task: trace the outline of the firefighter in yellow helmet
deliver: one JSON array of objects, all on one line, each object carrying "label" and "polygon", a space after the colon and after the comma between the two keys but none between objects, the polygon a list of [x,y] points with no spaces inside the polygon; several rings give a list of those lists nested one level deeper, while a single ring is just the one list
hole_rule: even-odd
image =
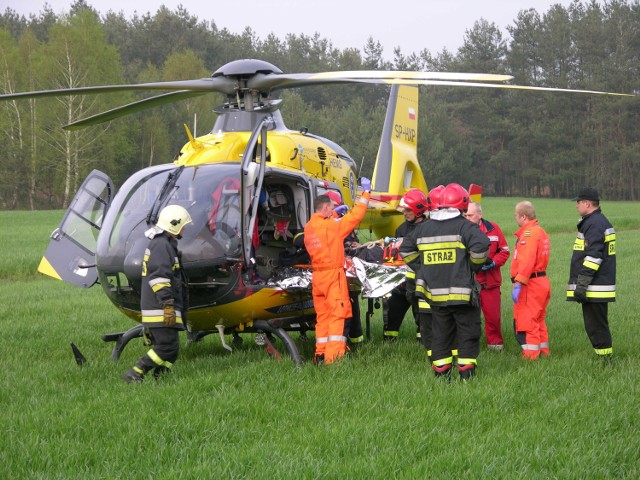
[{"label": "firefighter in yellow helmet", "polygon": [[183,319],[188,307],[186,300],[187,280],[183,270],[178,249],[178,242],[187,224],[193,222],[186,208],[176,205],[168,205],[161,210],[156,225],[144,233],[150,240],[145,252],[142,266],[141,303],[142,324],[145,330],[145,335],[151,345],[151,349],[135,363],[134,367],[125,373],[124,380],[128,383],[137,383],[142,382],[146,373],[152,370],[155,377],[171,368],[179,353],[179,331],[185,329]]}]

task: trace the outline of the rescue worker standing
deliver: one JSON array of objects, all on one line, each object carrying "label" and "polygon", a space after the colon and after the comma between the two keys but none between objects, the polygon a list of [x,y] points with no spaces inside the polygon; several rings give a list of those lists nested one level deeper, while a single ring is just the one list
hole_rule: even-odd
[{"label": "rescue worker standing", "polygon": [[[359,300],[360,290],[356,286],[352,286],[349,291],[352,310],[352,315],[345,320],[345,335],[348,339],[349,344],[356,345],[364,342],[364,337],[362,328],[360,306]],[[329,191],[325,194],[332,200],[335,214],[341,217],[348,212],[348,207],[342,203],[342,199],[338,193],[334,191]],[[354,229],[344,240],[345,255],[354,256],[354,249],[360,246],[359,239]]]},{"label": "rescue worker standing", "polygon": [[[421,341],[420,315],[418,300],[415,296],[415,273],[409,269],[406,274],[406,279],[405,283],[393,289],[388,297],[383,299],[383,340],[392,341],[398,338],[400,328],[408,309],[412,308],[412,313],[417,326],[417,338]],[[401,240],[412,232],[416,226],[422,223],[426,218],[425,214],[428,208],[427,198],[423,192],[418,189],[409,189],[400,201],[399,206],[402,210],[405,220],[395,231],[396,241],[390,246],[392,251],[397,251],[396,245],[401,245]],[[427,314],[431,314],[426,303]]]},{"label": "rescue worker standing", "polygon": [[416,294],[430,304],[432,312],[432,367],[436,376],[450,377],[453,364],[452,350],[457,346],[458,352],[457,366],[461,380],[468,380],[475,375],[481,330],[480,310],[479,301],[476,297],[476,285],[474,273],[480,270],[487,258],[490,242],[477,225],[464,219],[461,215],[468,208],[469,198],[467,191],[458,184],[450,184],[440,191],[439,198],[433,198],[435,210],[430,211],[430,220],[417,226],[411,234],[405,238],[400,249],[401,255],[416,273]]},{"label": "rescue worker standing", "polygon": [[170,369],[179,356],[179,331],[184,329],[183,317],[187,310],[187,281],[183,270],[177,245],[186,225],[193,222],[186,209],[177,205],[168,205],[161,210],[155,227],[144,233],[150,240],[144,255],[142,266],[141,299],[142,324],[151,346],[150,350],[135,363],[134,367],[125,373],[123,378],[128,383],[137,383],[142,382],[146,373],[153,369],[154,377]]},{"label": "rescue worker standing", "polygon": [[546,232],[539,226],[534,207],[530,202],[526,201],[516,204],[514,216],[519,228],[515,233],[517,240],[511,267],[511,279],[513,283],[512,298],[514,305],[514,317],[516,338],[522,349],[522,358],[532,361],[538,359],[540,354],[546,356],[550,355],[548,332],[545,320],[547,306],[550,299],[550,283],[546,274],[550,252],[550,241]]},{"label": "rescue worker standing", "polygon": [[479,225],[480,229],[491,241],[488,258],[480,271],[475,277],[480,286],[480,304],[485,320],[485,335],[488,348],[492,350],[503,351],[504,343],[501,330],[501,293],[502,277],[500,269],[506,262],[509,256],[509,248],[503,233],[497,224],[484,219],[481,205],[470,201],[468,209],[464,216],[469,220]]},{"label": "rescue worker standing", "polygon": [[313,271],[312,278],[312,293],[316,315],[316,346],[314,362],[318,365],[325,363],[330,364],[345,354],[347,346],[344,334],[345,320],[352,316],[352,311],[344,265],[344,240],[358,225],[366,213],[370,197],[371,181],[363,177],[360,182],[364,192],[354,209],[339,218],[332,215],[334,207],[330,198],[324,194],[317,197],[314,203],[314,212],[304,229],[304,243],[310,257]]},{"label": "rescue worker standing", "polygon": [[[345,335],[348,339],[349,344],[356,345],[364,342],[364,337],[362,328],[359,299],[360,291],[357,287],[350,287],[349,293],[352,309],[352,313],[351,317],[345,320]],[[305,248],[304,241],[304,232],[300,232],[294,236],[293,243],[298,250],[297,255],[298,263],[309,264],[310,260],[308,253]],[[327,191],[324,195],[328,196],[331,200],[334,208],[334,216],[340,217],[347,213],[348,207],[343,204],[342,199],[338,193],[334,191]],[[355,231],[352,231],[344,240],[345,255],[350,255],[354,248],[359,245],[359,240]]]},{"label": "rescue worker standing", "polygon": [[574,243],[570,269],[570,276],[567,288],[567,300],[581,303],[585,330],[598,358],[609,361],[612,357],[613,350],[608,318],[608,302],[615,302],[616,280],[616,236],[614,228],[602,212],[599,205],[600,199],[599,193],[594,188],[584,188],[573,201],[577,202],[576,207],[582,219],[578,224],[578,234]]}]

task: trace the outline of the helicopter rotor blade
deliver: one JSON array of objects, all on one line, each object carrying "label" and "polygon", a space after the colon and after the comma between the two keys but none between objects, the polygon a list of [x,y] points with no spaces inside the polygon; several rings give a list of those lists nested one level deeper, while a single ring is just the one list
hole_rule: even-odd
[{"label": "helicopter rotor blade", "polygon": [[148,109],[182,100],[207,94],[208,92],[184,90],[186,91],[171,92],[127,104],[74,122],[63,126],[63,129],[72,131],[100,124],[117,118]]},{"label": "helicopter rotor blade", "polygon": [[[248,77],[247,87],[264,91],[273,88],[293,88],[306,85],[332,83],[359,83],[359,79],[389,79],[394,78],[424,80],[503,81],[510,80],[512,76],[504,75],[464,73],[396,71],[341,71],[336,72],[304,73],[296,74],[258,73]],[[5,100],[95,94],[128,91],[153,90],[184,90],[206,92],[219,92],[228,95],[234,94],[238,88],[237,78],[233,76],[217,76],[190,80],[119,85],[96,86],[46,90],[6,94],[0,95],[0,100]]]},{"label": "helicopter rotor blade", "polygon": [[501,82],[510,80],[514,77],[508,75],[476,73],[436,72],[394,71],[339,71],[335,72],[304,73],[296,74],[266,74],[258,73],[247,81],[247,87],[259,90],[274,90],[313,85],[319,85],[333,83],[390,83],[389,80],[416,80],[420,81],[427,80],[464,81],[491,82]]},{"label": "helicopter rotor blade", "polygon": [[81,87],[65,89],[46,90],[6,94],[0,95],[0,100],[5,100],[35,98],[67,96],[76,95],[109,93],[125,91],[152,90],[169,90],[207,92],[219,92],[229,94],[234,94],[236,83],[232,78],[221,77],[211,78],[210,77],[193,80],[162,82],[157,82],[138,84]]},{"label": "helicopter rotor blade", "polygon": [[[317,80],[311,79],[297,79],[293,84],[284,84],[271,88],[276,89],[294,88],[301,86],[334,83],[398,84],[413,85],[436,85],[445,86],[491,88],[555,92],[581,93],[602,95],[621,96],[636,96],[633,94],[629,94],[590,90],[567,89],[563,88],[526,86],[506,84],[459,81],[409,79],[401,78],[353,78],[347,79],[337,76],[333,78],[325,78]],[[147,109],[174,102],[206,94],[206,91],[193,91],[185,90],[177,92],[172,92],[148,98],[106,111],[83,119],[64,126],[65,130],[75,130],[96,125],[124,116]]]},{"label": "helicopter rotor blade", "polygon": [[603,95],[615,96],[634,97],[638,95],[632,94],[611,92],[592,90],[586,90],[551,87],[527,86],[507,84],[500,84],[468,82],[459,82],[432,80],[422,80],[424,81],[392,82],[395,83],[407,83],[423,85],[434,85],[464,87],[495,88],[501,89],[524,90],[552,92],[558,92],[577,93]]}]

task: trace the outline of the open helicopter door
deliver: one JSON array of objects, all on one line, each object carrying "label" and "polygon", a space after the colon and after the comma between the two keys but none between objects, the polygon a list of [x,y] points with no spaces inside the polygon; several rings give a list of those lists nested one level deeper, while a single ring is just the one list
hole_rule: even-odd
[{"label": "open helicopter door", "polygon": [[252,244],[256,224],[260,193],[262,188],[266,164],[267,152],[267,129],[274,122],[269,115],[260,121],[253,131],[244,152],[241,167],[241,203],[242,215],[241,222],[243,255],[245,267],[250,268],[254,262]]},{"label": "open helicopter door", "polygon": [[88,288],[95,284],[98,278],[95,255],[98,234],[113,195],[114,189],[113,183],[108,176],[97,170],[93,170],[85,180],[74,197],[59,226],[51,235],[51,240],[38,268],[39,272],[64,281],[79,287]]}]

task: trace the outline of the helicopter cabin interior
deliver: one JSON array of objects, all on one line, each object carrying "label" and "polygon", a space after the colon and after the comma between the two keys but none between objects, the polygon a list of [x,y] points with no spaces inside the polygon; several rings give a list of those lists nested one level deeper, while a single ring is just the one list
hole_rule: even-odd
[{"label": "helicopter cabin interior", "polygon": [[257,218],[257,226],[254,232],[253,242],[255,250],[256,269],[260,277],[265,278],[269,277],[275,268],[287,264],[291,264],[289,258],[294,254],[296,249],[293,243],[294,236],[303,231],[304,226],[310,217],[310,200],[308,187],[306,181],[293,175],[284,175],[280,173],[266,173],[263,182]]},{"label": "helicopter cabin interior", "polygon": [[[308,179],[287,174],[269,172],[265,174],[262,189],[264,193],[260,197],[260,204],[258,210],[256,236],[254,240],[256,266],[256,270],[260,278],[269,278],[276,268],[289,266],[310,264],[305,250],[298,244],[294,244],[294,239],[296,235],[303,232],[304,228],[312,213],[312,201],[310,194]],[[317,186],[314,198],[331,190],[342,196],[338,188]]]}]

